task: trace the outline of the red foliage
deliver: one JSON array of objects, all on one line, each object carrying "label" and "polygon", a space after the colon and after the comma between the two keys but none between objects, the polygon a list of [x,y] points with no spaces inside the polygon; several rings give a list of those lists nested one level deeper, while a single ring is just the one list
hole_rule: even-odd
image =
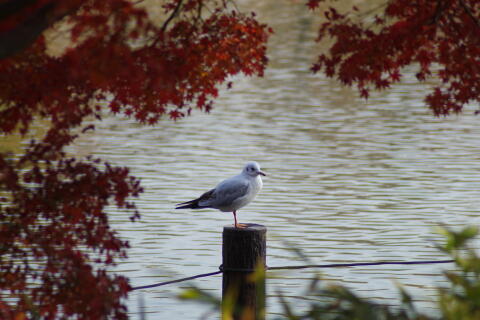
[{"label": "red foliage", "polygon": [[[311,67],[314,72],[323,71],[327,76],[336,78],[346,85],[356,85],[362,96],[366,98],[370,89],[383,89],[400,80],[401,69],[412,64],[418,68],[416,76],[420,82],[434,75],[440,79],[439,83],[426,98],[426,102],[436,115],[444,115],[460,112],[467,103],[480,102],[480,2],[476,0],[445,0],[440,1],[422,0],[393,0],[387,2],[382,16],[376,15],[373,22],[358,21],[353,14],[340,14],[332,7],[323,12],[326,21],[320,27],[318,41],[333,37],[334,41],[328,53],[319,55],[317,62]],[[320,1],[307,1],[310,7]]]},{"label": "red foliage", "polygon": [[326,0],[308,0],[307,3],[307,7],[308,5],[309,9],[313,10],[317,8],[319,6],[320,2],[324,1]]},{"label": "red foliage", "polygon": [[[209,112],[219,87],[233,74],[262,75],[266,63],[265,46],[269,30],[253,17],[228,8],[226,2],[207,0],[172,0],[163,2],[164,20],[160,25],[154,24],[144,9],[124,0],[94,1],[68,0],[0,0],[0,132],[5,136],[18,130],[23,134],[28,133],[35,119],[44,119],[50,124],[43,138],[32,142],[21,155],[0,154],[0,319],[19,319],[37,316],[43,319],[55,319],[63,316],[73,316],[79,319],[127,318],[123,301],[129,289],[128,280],[124,277],[107,273],[105,268],[126,256],[127,245],[110,227],[105,208],[110,204],[132,211],[132,221],[139,217],[134,205],[128,198],[138,196],[142,191],[139,181],[129,175],[128,169],[117,167],[93,158],[79,160],[65,154],[63,149],[75,139],[72,129],[80,127],[87,116],[101,117],[102,109],[132,117],[142,123],[155,124],[163,114],[175,119],[188,115],[193,106]],[[45,32],[64,27],[71,40],[69,47],[58,56],[49,55]],[[88,125],[81,132],[93,129]]]}]

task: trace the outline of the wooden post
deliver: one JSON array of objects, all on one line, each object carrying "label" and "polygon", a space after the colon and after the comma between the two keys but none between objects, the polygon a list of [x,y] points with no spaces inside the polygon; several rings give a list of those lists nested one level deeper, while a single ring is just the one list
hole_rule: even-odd
[{"label": "wooden post", "polygon": [[236,228],[233,226],[224,226],[223,235],[223,245],[222,249],[223,263],[222,319],[227,319],[242,320],[246,319],[253,320],[265,320],[265,280],[266,256],[266,226],[255,224],[247,224],[247,228]]}]

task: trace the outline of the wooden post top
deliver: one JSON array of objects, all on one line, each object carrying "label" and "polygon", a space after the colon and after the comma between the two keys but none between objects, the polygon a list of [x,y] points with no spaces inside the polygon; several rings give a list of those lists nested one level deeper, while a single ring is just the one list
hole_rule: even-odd
[{"label": "wooden post top", "polygon": [[236,228],[232,225],[224,226],[223,235],[222,253],[223,259],[222,263],[224,270],[250,270],[251,273],[259,265],[266,266],[266,239],[267,229],[265,226],[257,224],[247,224],[247,227],[241,228]]},{"label": "wooden post top", "polygon": [[225,225],[223,230],[228,233],[233,232],[258,232],[263,233],[267,230],[266,226],[258,224],[251,223],[247,223],[245,228],[237,228],[233,225]]}]

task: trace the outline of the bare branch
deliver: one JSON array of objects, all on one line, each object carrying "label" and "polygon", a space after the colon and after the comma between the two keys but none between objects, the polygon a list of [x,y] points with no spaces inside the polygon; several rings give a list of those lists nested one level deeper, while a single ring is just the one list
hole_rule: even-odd
[{"label": "bare branch", "polygon": [[178,0],[177,5],[172,13],[167,19],[164,23],[161,28],[161,33],[164,33],[168,25],[171,21],[178,13],[182,5],[183,1],[184,0]]}]

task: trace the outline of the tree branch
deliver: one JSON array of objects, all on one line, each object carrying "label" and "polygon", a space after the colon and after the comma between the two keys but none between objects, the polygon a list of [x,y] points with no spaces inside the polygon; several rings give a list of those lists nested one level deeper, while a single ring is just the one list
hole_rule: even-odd
[{"label": "tree branch", "polygon": [[445,8],[442,4],[443,3],[442,0],[437,0],[436,3],[437,3],[436,6],[435,12],[432,18],[431,17],[431,22],[428,24],[435,24],[438,22],[438,18],[439,20],[441,14]]},{"label": "tree branch", "polygon": [[463,1],[465,0],[459,0],[459,1],[462,6],[464,10],[467,14],[477,26],[479,29],[480,27],[480,22],[475,16],[471,10],[471,8],[467,6],[467,4]]},{"label": "tree branch", "polygon": [[49,26],[48,21],[48,15],[55,5],[49,3],[36,11],[33,15],[28,18],[12,30],[6,31],[0,34],[0,59],[3,59],[15,54],[25,49],[38,38],[39,35]]},{"label": "tree branch", "polygon": [[[54,2],[50,2],[39,8],[23,21],[12,29],[0,33],[0,60],[7,58],[27,48],[49,27],[67,15],[77,10],[80,6],[80,0],[77,3],[69,8],[61,10],[56,10],[56,6]],[[16,0],[0,3],[0,10],[4,9],[7,11],[0,11],[0,18],[7,18],[12,15],[17,13],[31,3],[32,0],[20,0],[17,5]]]},{"label": "tree branch", "polygon": [[35,3],[37,1],[35,0],[8,0],[6,1],[0,2],[0,21],[5,19],[17,13],[23,9]]},{"label": "tree branch", "polygon": [[164,23],[161,28],[161,33],[164,33],[168,25],[172,19],[176,16],[180,9],[180,8],[182,5],[183,0],[178,0],[177,5],[172,13],[167,19]]}]

